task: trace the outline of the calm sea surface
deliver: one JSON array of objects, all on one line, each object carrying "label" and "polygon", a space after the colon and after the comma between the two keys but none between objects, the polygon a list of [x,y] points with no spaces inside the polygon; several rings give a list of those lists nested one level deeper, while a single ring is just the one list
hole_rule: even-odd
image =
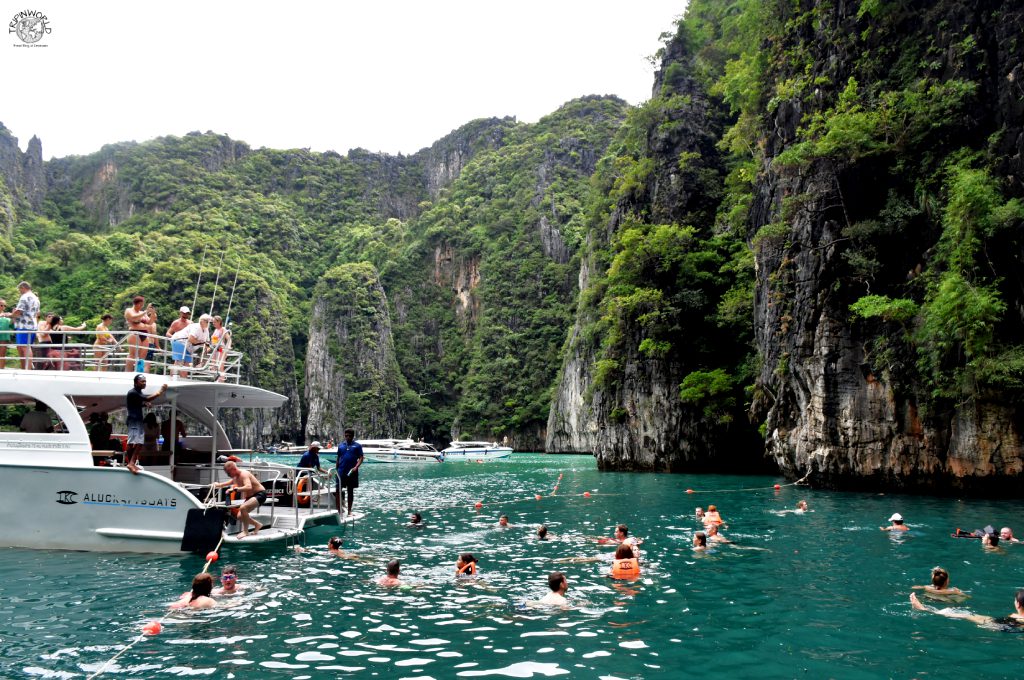
[{"label": "calm sea surface", "polygon": [[[1002,616],[1012,611],[1013,592],[1024,585],[1024,544],[986,553],[976,541],[949,537],[952,529],[1010,525],[1024,535],[1024,504],[872,494],[820,492],[787,486],[775,493],[773,477],[599,473],[591,457],[518,455],[505,462],[365,467],[356,503],[368,516],[355,526],[313,528],[302,554],[278,545],[226,550],[212,571],[234,563],[247,590],[222,609],[171,616],[160,635],[145,638],[128,650],[102,677],[326,678],[347,675],[384,678],[525,677],[637,678],[680,677],[878,678],[1021,677],[1024,673],[1024,635],[987,630],[965,622],[911,611],[907,599],[911,585],[928,583],[931,566],[942,565],[951,572],[952,584],[970,592],[970,610]],[[135,638],[144,624],[161,617],[204,564],[201,558],[0,549],[0,677],[85,678]],[[621,521],[644,540],[641,580],[620,583],[607,577],[611,547],[595,543]],[[692,552],[693,507],[717,503],[735,543],[702,555]],[[546,574],[557,569],[568,574],[571,608],[563,611],[522,606],[546,594]],[[374,583],[392,557],[402,559],[402,577],[412,588],[386,589]],[[480,558],[477,579],[455,580],[454,563],[461,550]],[[321,548],[334,533],[368,561],[340,560]],[[898,539],[878,530],[898,510],[914,529]],[[412,510],[422,511],[428,526],[418,531],[402,525]],[[804,497],[814,512],[803,515],[779,514]],[[533,530],[547,523],[552,540],[532,541]],[[509,514],[513,528],[495,529],[500,514]],[[603,562],[561,562],[572,557],[603,557]]]}]

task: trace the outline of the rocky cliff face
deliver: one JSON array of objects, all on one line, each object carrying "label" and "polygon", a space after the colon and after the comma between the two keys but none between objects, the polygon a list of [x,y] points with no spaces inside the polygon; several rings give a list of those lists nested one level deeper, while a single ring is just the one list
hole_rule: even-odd
[{"label": "rocky cliff face", "polygon": [[0,177],[4,185],[0,188],[0,225],[8,232],[17,219],[17,205],[20,201],[27,209],[39,210],[46,193],[46,182],[40,140],[34,136],[30,139],[25,152],[21,152],[17,139],[0,122]]},{"label": "rocky cliff face", "polygon": [[450,185],[461,173],[464,167],[481,151],[500,148],[508,131],[515,125],[515,117],[480,119],[466,124],[415,155],[413,159],[422,165],[428,194],[432,200],[436,200],[442,189]]},{"label": "rocky cliff face", "polygon": [[[950,360],[937,372],[970,376],[970,386],[951,394],[928,371],[929,322],[955,327],[957,315],[968,314],[969,299],[930,322],[927,310],[941,294],[938,282],[947,274],[951,233],[968,231],[972,214],[955,212],[958,201],[967,200],[948,178],[943,186],[927,179],[944,165],[951,177],[961,157],[986,147],[1000,178],[991,185],[1006,198],[1024,196],[1021,37],[1016,28],[1024,19],[1020,5],[1001,3],[985,7],[958,2],[908,3],[884,16],[888,31],[850,5],[815,2],[810,9],[821,13],[821,21],[794,35],[784,49],[810,51],[815,75],[832,83],[867,82],[872,67],[861,55],[885,51],[886,42],[899,45],[917,80],[934,83],[932,92],[970,82],[977,88],[955,115],[932,109],[920,141],[868,155],[855,146],[838,157],[815,155],[794,166],[778,156],[809,137],[800,122],[837,101],[822,92],[819,97],[783,101],[768,123],[767,153],[751,216],[752,232],[780,222],[786,229],[755,241],[758,275],[755,317],[757,344],[763,359],[755,411],[767,420],[767,452],[788,476],[831,487],[884,488],[948,491],[1018,492],[1024,473],[1021,398],[1012,381],[994,382],[971,366],[988,360],[984,351]],[[1019,287],[1021,217],[1016,217],[1010,232],[989,230],[975,236],[989,254],[979,268],[967,263],[963,270],[975,287],[996,290],[1008,304],[1005,315],[992,327],[991,353],[1007,352],[994,361],[1005,366],[1022,335],[1024,298]],[[920,303],[922,312],[899,328],[894,320],[864,321],[851,313],[851,305],[868,293]],[[875,74],[879,90],[914,87],[891,71]],[[947,334],[943,342],[958,348],[965,335]],[[861,236],[867,228],[874,239],[869,251]],[[874,110],[864,95],[864,110]]]},{"label": "rocky cliff face", "polygon": [[409,434],[402,404],[412,398],[396,361],[387,299],[374,268],[366,263],[339,266],[328,271],[314,292],[305,369],[305,394],[308,411],[305,428],[306,440],[334,438],[338,440],[346,427],[352,427],[360,436],[375,437],[404,436]]}]

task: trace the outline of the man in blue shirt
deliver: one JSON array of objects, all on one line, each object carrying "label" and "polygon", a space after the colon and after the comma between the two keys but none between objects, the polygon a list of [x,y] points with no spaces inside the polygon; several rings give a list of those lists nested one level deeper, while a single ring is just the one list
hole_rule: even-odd
[{"label": "man in blue shirt", "polygon": [[319,451],[321,448],[321,444],[318,440],[311,443],[308,451],[302,455],[297,465],[298,468],[316,469],[320,474],[327,473],[321,466],[319,455]]},{"label": "man in blue shirt", "polygon": [[144,443],[144,421],[143,408],[150,406],[152,401],[163,395],[166,391],[168,386],[165,382],[156,393],[146,396],[143,391],[146,386],[146,376],[143,372],[135,376],[133,389],[128,392],[126,396],[127,423],[128,435],[126,457],[126,466],[133,474],[137,474],[140,468],[138,461],[140,451]]},{"label": "man in blue shirt", "polygon": [[354,429],[345,429],[344,435],[345,439],[338,447],[337,467],[338,477],[337,509],[340,515],[342,499],[342,489],[348,489],[348,515],[352,514],[355,488],[359,487],[358,471],[364,459],[362,446],[354,440]]}]

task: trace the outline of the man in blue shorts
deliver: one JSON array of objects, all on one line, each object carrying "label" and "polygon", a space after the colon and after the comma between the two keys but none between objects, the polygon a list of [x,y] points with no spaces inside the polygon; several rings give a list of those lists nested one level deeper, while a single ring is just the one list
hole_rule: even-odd
[{"label": "man in blue shorts", "polygon": [[134,475],[139,472],[138,459],[139,453],[144,443],[144,422],[143,408],[150,406],[152,401],[164,394],[168,388],[165,382],[155,394],[147,396],[143,393],[146,385],[146,375],[141,373],[135,376],[133,389],[127,393],[126,398],[128,437],[127,441],[126,466]]},{"label": "man in blue shorts", "polygon": [[15,338],[18,354],[22,357],[23,369],[28,370],[33,368],[32,361],[33,349],[32,345],[37,327],[37,320],[40,308],[39,298],[33,292],[30,284],[26,281],[21,281],[18,286],[20,297],[16,307],[11,314],[13,327],[16,332]]},{"label": "man in blue shorts", "polygon": [[354,495],[354,489],[359,487],[358,471],[364,459],[362,446],[354,440],[354,429],[345,429],[344,435],[345,439],[338,447],[337,467],[338,475],[338,491],[336,495],[337,510],[340,515],[343,489],[347,489],[348,493],[347,509],[348,515],[352,514]]}]

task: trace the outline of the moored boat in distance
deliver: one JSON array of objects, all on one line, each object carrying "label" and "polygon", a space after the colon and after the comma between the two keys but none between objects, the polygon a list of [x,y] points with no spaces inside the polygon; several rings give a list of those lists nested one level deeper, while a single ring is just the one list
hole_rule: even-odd
[{"label": "moored boat in distance", "polygon": [[[247,463],[239,458],[251,452],[233,448],[219,414],[226,409],[276,409],[288,401],[285,396],[238,382],[241,353],[229,351],[215,364],[204,356],[184,374],[184,367],[173,366],[165,338],[131,332],[109,331],[115,342],[108,354],[95,351],[92,342],[53,345],[46,359],[33,358],[33,370],[5,368],[0,376],[0,471],[6,488],[0,496],[0,547],[126,552],[173,553],[225,539],[231,542],[239,527],[224,531],[223,522],[242,501],[211,485],[228,479],[221,466],[228,455],[253,472],[267,490],[268,501],[251,515],[280,540],[295,538],[308,526],[341,521],[335,507],[336,472],[318,479],[314,471],[269,463]],[[144,368],[148,383],[143,394],[152,395],[166,384],[166,393],[153,400],[154,411],[160,411],[163,427],[153,431],[142,451],[144,469],[135,474],[117,465],[123,438],[106,429],[99,441],[94,424],[124,411],[137,368]],[[153,353],[143,366],[128,357],[129,348],[145,337],[152,341]],[[92,335],[85,331],[64,336]],[[93,433],[85,428],[93,420]],[[184,421],[192,432],[184,434]]]},{"label": "moored boat in distance", "polygon": [[469,441],[455,441],[450,443],[450,446],[442,451],[447,461],[468,460],[488,460],[509,458],[514,450],[510,447],[501,445],[495,442]]},{"label": "moored boat in distance", "polygon": [[421,441],[415,441],[411,439],[379,439],[375,440],[359,440],[367,463],[423,463],[444,462],[444,455],[431,445]]}]

